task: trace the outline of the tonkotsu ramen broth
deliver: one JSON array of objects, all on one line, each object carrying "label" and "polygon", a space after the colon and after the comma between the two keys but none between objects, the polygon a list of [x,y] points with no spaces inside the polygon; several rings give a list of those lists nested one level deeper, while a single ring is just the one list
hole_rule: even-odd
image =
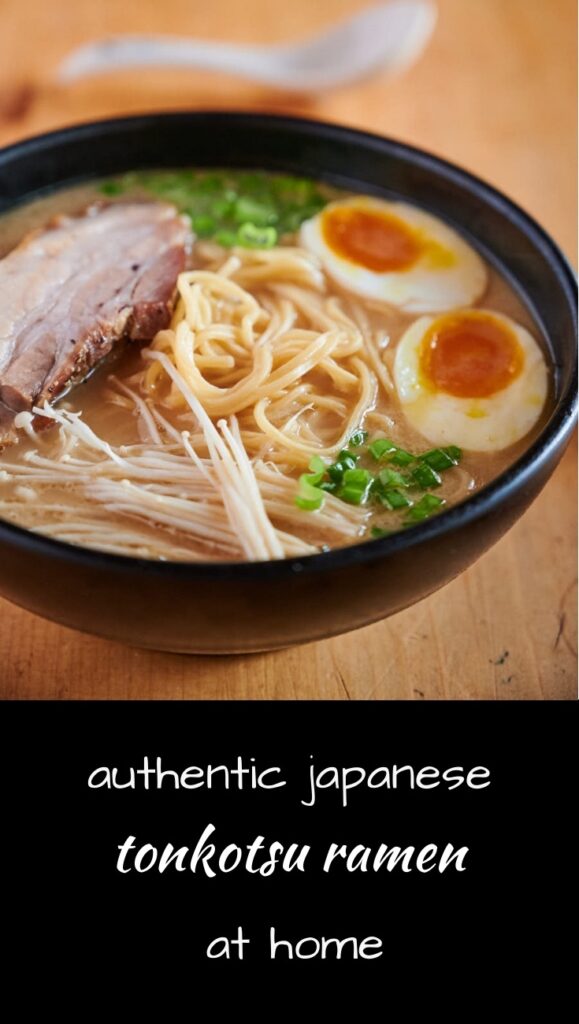
[{"label": "tonkotsu ramen broth", "polygon": [[[45,536],[117,554],[177,561],[240,561],[302,556],[406,530],[466,498],[492,480],[520,455],[544,423],[551,402],[552,374],[539,331],[511,286],[452,228],[411,204],[342,193],[313,182],[255,172],[162,171],[138,174],[54,193],[6,214],[0,222],[0,256],[15,253],[0,262],[0,370],[0,517]],[[112,255],[96,268],[95,257],[110,242]],[[60,302],[66,322],[61,340],[55,314]],[[73,363],[62,354],[64,343],[76,346]],[[95,299],[94,325],[86,306]],[[68,254],[76,269],[66,278]]]}]

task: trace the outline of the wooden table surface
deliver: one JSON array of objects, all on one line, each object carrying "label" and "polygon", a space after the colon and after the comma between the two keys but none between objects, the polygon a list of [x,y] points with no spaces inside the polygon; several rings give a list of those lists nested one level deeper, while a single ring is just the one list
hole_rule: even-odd
[{"label": "wooden table surface", "polygon": [[[240,108],[301,114],[369,129],[422,146],[469,168],[513,197],[541,221],[572,259],[576,250],[576,51],[576,5],[574,0],[438,0],[439,20],[430,46],[417,64],[395,80],[379,77],[316,100],[300,100],[231,78],[187,71],[126,72],[64,88],[54,85],[53,68],[71,48],[87,40],[118,32],[166,32],[251,42],[267,42],[300,37],[365,6],[364,0],[217,0],[205,5],[185,0],[52,0],[0,0],[0,146],[25,136],[74,122],[155,109]],[[576,446],[575,442],[538,500],[511,532],[473,567],[443,590],[390,620],[332,640],[273,654],[218,659],[146,653],[75,633],[0,601],[0,692],[3,698],[350,698],[573,699],[576,694]]]}]

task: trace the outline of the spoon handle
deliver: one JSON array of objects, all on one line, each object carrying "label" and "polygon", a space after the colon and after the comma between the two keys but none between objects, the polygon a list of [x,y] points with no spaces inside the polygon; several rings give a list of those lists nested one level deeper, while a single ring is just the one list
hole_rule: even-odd
[{"label": "spoon handle", "polygon": [[69,82],[87,75],[105,74],[112,70],[122,68],[152,66],[194,67],[210,70],[217,70],[255,78],[267,77],[269,81],[275,72],[274,63],[267,54],[250,47],[191,40],[175,37],[126,35],[88,44],[75,51],[64,61],[59,70],[59,81]]}]

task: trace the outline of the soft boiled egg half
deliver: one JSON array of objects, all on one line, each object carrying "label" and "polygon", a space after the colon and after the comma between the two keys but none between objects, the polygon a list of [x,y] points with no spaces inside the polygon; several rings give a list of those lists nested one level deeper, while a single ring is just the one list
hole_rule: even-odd
[{"label": "soft boiled egg half", "polygon": [[406,330],[397,347],[394,365],[395,386],[404,412],[411,425],[433,444],[442,446],[452,444],[474,451],[498,451],[513,444],[525,436],[538,420],[546,400],[548,389],[548,374],[544,357],[537,343],[527,330],[505,315],[480,309],[456,311],[436,317],[426,316],[419,318]]},{"label": "soft boiled egg half", "polygon": [[381,301],[411,313],[436,312],[471,304],[481,296],[486,286],[486,270],[478,254],[453,230],[435,217],[409,204],[362,196],[331,202],[317,215],[303,223],[300,232],[300,244],[317,255],[328,274],[342,287],[365,298]]}]

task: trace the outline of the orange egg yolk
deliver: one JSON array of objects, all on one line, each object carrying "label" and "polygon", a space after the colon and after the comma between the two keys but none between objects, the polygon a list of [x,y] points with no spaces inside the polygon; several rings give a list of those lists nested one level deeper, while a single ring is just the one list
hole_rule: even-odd
[{"label": "orange egg yolk", "polygon": [[397,217],[377,211],[350,206],[338,206],[325,210],[322,216],[322,233],[326,245],[339,256],[375,272],[383,272],[403,270],[414,264],[422,252],[422,245],[415,232]]},{"label": "orange egg yolk", "polygon": [[488,397],[506,388],[521,372],[524,360],[523,352],[514,332],[494,317],[476,310],[439,317],[430,327],[421,346],[420,359],[420,372],[426,383],[435,390],[464,398],[479,398]]}]

